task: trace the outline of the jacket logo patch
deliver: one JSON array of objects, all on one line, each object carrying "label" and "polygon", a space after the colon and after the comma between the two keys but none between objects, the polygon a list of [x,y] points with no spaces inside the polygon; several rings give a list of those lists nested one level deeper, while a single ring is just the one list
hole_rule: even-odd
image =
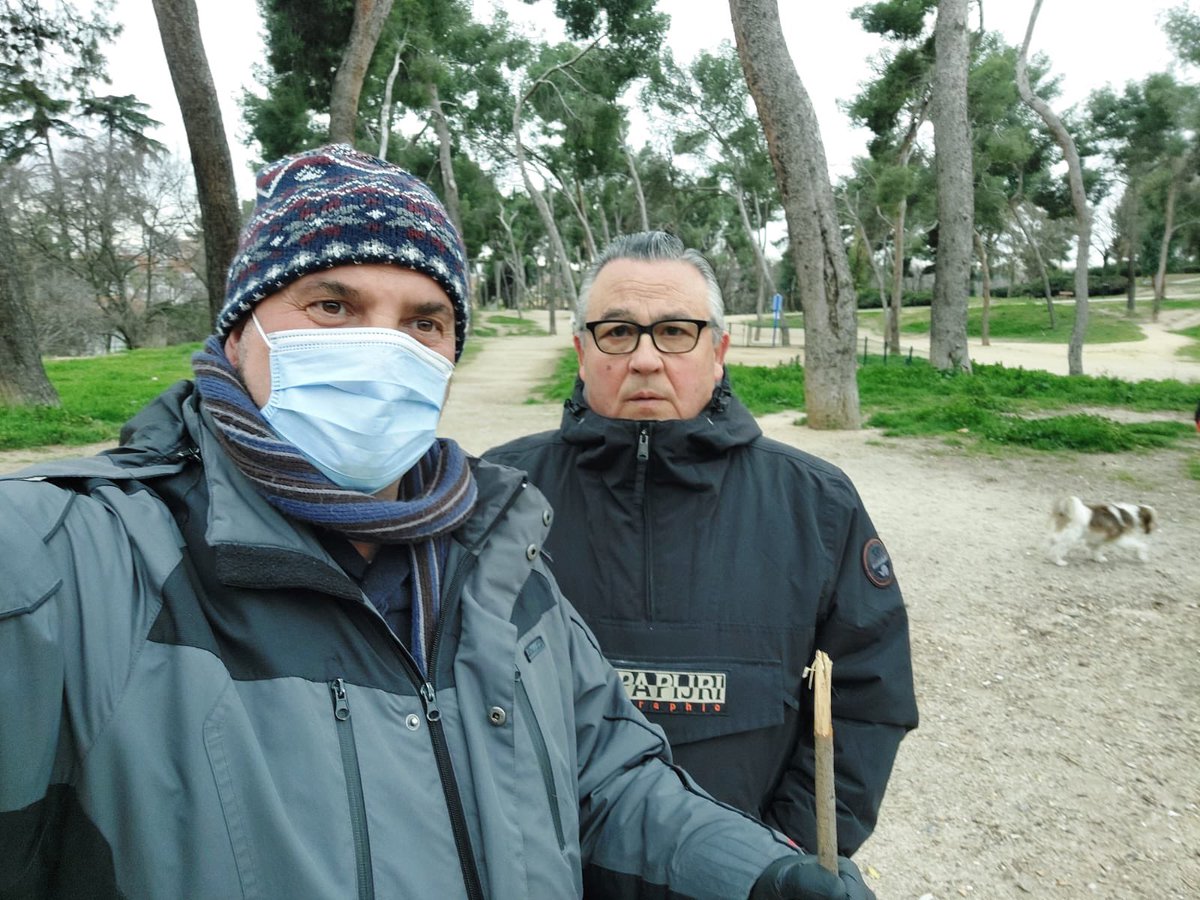
[{"label": "jacket logo patch", "polygon": [[726,713],[727,673],[636,669],[616,667],[616,670],[631,701],[643,712],[688,715]]},{"label": "jacket logo patch", "polygon": [[862,552],[862,562],[865,574],[869,581],[878,588],[885,588],[890,586],[896,581],[890,557],[880,538],[875,537],[868,540],[864,545]]}]

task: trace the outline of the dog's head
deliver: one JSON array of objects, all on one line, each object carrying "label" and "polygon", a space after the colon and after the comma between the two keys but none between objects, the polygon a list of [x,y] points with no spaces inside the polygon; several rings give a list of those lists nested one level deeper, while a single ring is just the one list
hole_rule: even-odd
[{"label": "dog's head", "polygon": [[1152,533],[1158,526],[1158,521],[1156,512],[1153,507],[1146,505],[1138,505],[1137,510],[1138,524],[1142,531],[1147,535]]}]

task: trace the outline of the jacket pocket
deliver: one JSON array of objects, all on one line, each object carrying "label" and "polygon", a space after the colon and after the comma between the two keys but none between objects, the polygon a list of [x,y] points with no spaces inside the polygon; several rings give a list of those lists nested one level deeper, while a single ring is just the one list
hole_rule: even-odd
[{"label": "jacket pocket", "polygon": [[664,728],[672,746],[781,725],[784,721],[785,706],[797,703],[784,692],[782,665],[778,660],[755,660],[715,657],[702,659],[658,658],[611,659],[631,700],[648,719]]},{"label": "jacket pocket", "polygon": [[520,670],[515,671],[515,694],[519,715],[527,724],[538,766],[540,771],[560,852],[565,849],[566,844],[557,788],[551,762],[544,735],[539,724],[532,704],[523,682]]}]

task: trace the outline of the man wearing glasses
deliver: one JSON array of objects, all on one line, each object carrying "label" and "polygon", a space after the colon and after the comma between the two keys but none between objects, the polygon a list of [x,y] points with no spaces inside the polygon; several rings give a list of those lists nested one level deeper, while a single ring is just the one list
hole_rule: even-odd
[{"label": "man wearing glasses", "polygon": [[811,695],[803,672],[819,648],[831,656],[839,853],[849,857],[872,832],[900,740],[917,723],[906,613],[890,560],[849,478],[825,461],[767,438],[730,389],[724,366],[728,345],[720,288],[705,257],[662,231],[621,236],[606,248],[584,279],[575,319],[579,378],[558,430],[519,439],[485,454],[486,458],[525,470],[554,506],[557,521],[544,547],[564,592],[592,627],[635,705],[667,732],[676,761],[710,793],[776,827],[806,848],[816,848]]}]

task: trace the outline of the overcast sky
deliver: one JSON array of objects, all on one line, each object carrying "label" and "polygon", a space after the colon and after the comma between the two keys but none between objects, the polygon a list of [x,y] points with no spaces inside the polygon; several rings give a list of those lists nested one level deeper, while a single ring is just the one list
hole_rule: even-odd
[{"label": "overcast sky", "polygon": [[[1053,73],[1062,76],[1063,105],[1077,102],[1105,83],[1117,86],[1170,66],[1173,58],[1158,20],[1163,11],[1186,0],[1143,0],[1135,5],[1123,0],[1044,0],[1031,48],[1049,55]],[[851,99],[871,76],[871,60],[881,46],[874,36],[866,35],[848,13],[863,0],[780,0],[781,18],[793,59],[815,106],[833,177],[848,173],[852,157],[865,153],[866,132],[853,130],[837,104]],[[256,4],[250,0],[197,0],[207,55],[220,98],[242,198],[252,197],[253,185],[237,102],[243,88],[253,87],[252,67],[262,60],[261,28]],[[156,136],[185,160],[189,155],[150,0],[117,0],[114,17],[124,25],[124,33],[107,54],[114,93],[132,93],[151,105],[151,114],[166,125]],[[658,8],[673,18],[668,40],[678,62],[689,60],[702,48],[715,48],[722,39],[733,41],[726,0],[659,0]],[[1032,0],[984,0],[984,24],[1016,46],[1022,42]],[[528,6],[515,0],[503,0],[511,15],[532,26],[556,30],[551,0]],[[494,0],[474,0],[478,9],[489,10]],[[978,23],[979,5],[972,3],[971,25]]]}]

